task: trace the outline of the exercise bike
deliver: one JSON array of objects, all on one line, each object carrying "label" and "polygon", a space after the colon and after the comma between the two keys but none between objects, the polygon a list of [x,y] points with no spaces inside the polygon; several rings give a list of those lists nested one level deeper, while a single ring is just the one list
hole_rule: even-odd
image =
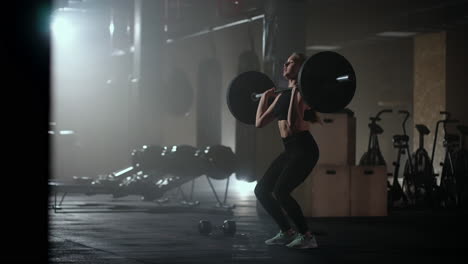
[{"label": "exercise bike", "polygon": [[468,126],[458,125],[457,129],[460,135],[460,140],[459,149],[455,152],[454,163],[456,186],[457,195],[458,207],[463,208],[468,208],[468,151],[466,147],[466,137],[468,134]]},{"label": "exercise bike", "polygon": [[381,121],[380,115],[384,113],[390,113],[394,112],[390,109],[386,109],[379,111],[375,117],[370,117],[371,122],[368,125],[370,131],[367,151],[363,155],[360,160],[359,165],[362,166],[370,166],[387,165],[380,150],[378,139],[378,135],[382,134],[384,130],[377,123],[377,121]]},{"label": "exercise bike", "polygon": [[457,182],[455,177],[454,156],[456,151],[458,150],[460,138],[457,134],[448,134],[446,128],[447,124],[452,123],[457,123],[459,120],[450,119],[450,112],[443,111],[439,114],[444,115],[446,119],[438,120],[436,124],[436,130],[434,138],[433,147],[431,158],[431,165],[434,161],[434,154],[437,146],[436,142],[439,128],[440,124],[442,124],[444,135],[443,147],[445,148],[444,161],[439,164],[442,166],[441,178],[440,181],[438,197],[438,203],[443,207],[448,208],[452,208],[457,206],[458,202],[457,192],[456,188]]},{"label": "exercise bike", "polygon": [[393,162],[394,168],[393,174],[390,173],[389,175],[393,176],[392,184],[388,183],[388,189],[387,196],[388,200],[387,203],[389,208],[397,207],[396,204],[404,205],[408,203],[408,199],[405,194],[399,180],[400,160],[402,155],[408,154],[409,163],[407,164],[411,167],[408,169],[412,172],[413,171],[412,166],[411,157],[408,143],[409,141],[409,137],[406,132],[405,124],[409,117],[409,111],[401,110],[397,113],[402,114],[406,114],[402,124],[403,131],[403,135],[393,135],[393,147],[397,149],[397,158],[395,162]]},{"label": "exercise bike", "polygon": [[435,202],[435,196],[438,187],[430,158],[427,151],[424,148],[424,136],[429,134],[430,130],[423,124],[416,124],[415,126],[419,134],[419,147],[411,156],[407,161],[404,169],[403,190],[408,200],[408,206],[415,207],[428,206],[432,207]]}]

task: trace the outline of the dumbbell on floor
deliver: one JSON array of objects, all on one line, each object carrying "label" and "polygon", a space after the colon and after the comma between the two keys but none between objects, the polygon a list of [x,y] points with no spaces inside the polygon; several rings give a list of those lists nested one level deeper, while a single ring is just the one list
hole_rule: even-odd
[{"label": "dumbbell on floor", "polygon": [[224,221],[222,226],[213,226],[210,221],[206,220],[200,220],[198,227],[200,234],[208,236],[208,235],[213,236],[218,236],[222,235],[227,236],[234,236],[236,232],[236,222],[231,220],[226,220]]}]

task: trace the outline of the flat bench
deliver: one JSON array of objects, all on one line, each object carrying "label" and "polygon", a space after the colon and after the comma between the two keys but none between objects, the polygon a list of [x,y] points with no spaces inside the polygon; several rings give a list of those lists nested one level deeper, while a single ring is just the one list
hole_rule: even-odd
[{"label": "flat bench", "polygon": [[[111,193],[110,189],[100,186],[92,186],[88,184],[68,183],[49,181],[48,185],[51,192],[54,196],[54,203],[50,207],[56,212],[61,209],[61,206],[67,194],[72,193],[77,193],[90,195],[105,194],[109,194]],[[59,193],[62,193],[62,195],[59,202],[57,198]]]}]

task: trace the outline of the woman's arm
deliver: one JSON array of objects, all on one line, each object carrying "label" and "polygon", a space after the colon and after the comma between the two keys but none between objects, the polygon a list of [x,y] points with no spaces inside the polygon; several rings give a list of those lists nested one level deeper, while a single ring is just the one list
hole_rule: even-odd
[{"label": "woman's arm", "polygon": [[273,110],[281,94],[275,98],[273,102],[268,107],[268,100],[274,93],[275,90],[276,89],[272,88],[268,90],[260,97],[260,100],[257,108],[256,117],[256,121],[255,125],[257,128],[261,128],[269,123],[274,120]]}]

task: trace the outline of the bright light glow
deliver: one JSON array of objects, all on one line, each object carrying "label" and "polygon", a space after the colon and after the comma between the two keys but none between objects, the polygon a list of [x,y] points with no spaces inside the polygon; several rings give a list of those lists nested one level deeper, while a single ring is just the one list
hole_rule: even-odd
[{"label": "bright light glow", "polygon": [[59,131],[60,136],[61,135],[65,135],[74,134],[74,131],[70,130],[63,130]]},{"label": "bright light glow", "polygon": [[235,186],[236,191],[238,192],[240,196],[246,196],[253,195],[256,184],[256,182],[249,182],[238,180],[237,179]]},{"label": "bright light glow", "polygon": [[51,28],[51,29],[55,38],[59,41],[62,42],[66,42],[72,40],[75,34],[75,30],[72,24],[69,20],[64,17],[60,15],[55,15],[52,21]]},{"label": "bright light glow", "polygon": [[349,75],[345,75],[343,76],[337,77],[336,80],[339,81],[345,81],[346,79],[346,82],[349,78]]},{"label": "bright light glow", "polygon": [[114,49],[116,50],[112,51],[111,56],[122,56],[126,54],[127,53],[123,50],[119,49]]},{"label": "bright light glow", "polygon": [[113,21],[112,20],[109,26],[109,31],[111,36],[113,36],[115,28]]},{"label": "bright light glow", "polygon": [[131,167],[129,167],[118,172],[114,173],[114,176],[117,177],[133,169],[132,165]]},{"label": "bright light glow", "polygon": [[407,32],[391,31],[387,31],[389,32],[384,32],[378,33],[375,35],[382,37],[408,37],[413,36],[417,34],[417,32]]}]

